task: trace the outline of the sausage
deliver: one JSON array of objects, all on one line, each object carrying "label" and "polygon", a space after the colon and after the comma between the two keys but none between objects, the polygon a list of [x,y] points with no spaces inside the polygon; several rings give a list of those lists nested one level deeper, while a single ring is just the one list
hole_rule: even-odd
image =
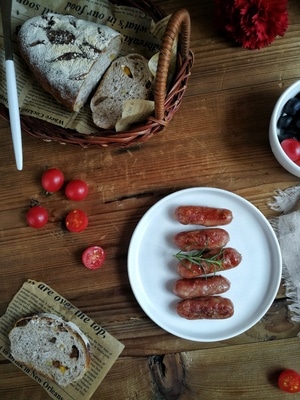
[{"label": "sausage", "polygon": [[174,294],[181,298],[192,298],[196,297],[207,296],[224,293],[230,289],[230,283],[228,279],[220,275],[216,275],[204,278],[182,279],[178,279],[175,283],[173,289]]},{"label": "sausage", "polygon": [[208,227],[222,225],[227,225],[232,221],[233,217],[232,211],[228,209],[222,208],[218,208],[202,206],[180,206],[175,209],[174,217],[181,223],[185,225],[190,224],[195,224],[204,226]]},{"label": "sausage", "polygon": [[234,313],[234,307],[232,302],[230,299],[219,296],[207,296],[203,297],[199,297],[190,299],[185,299],[180,301],[177,305],[177,311],[178,315],[182,317],[190,320],[201,319],[225,319],[231,317]]},{"label": "sausage", "polygon": [[[217,249],[210,251],[202,253],[201,257],[203,260],[198,263],[194,263],[186,259],[181,260],[178,264],[177,271],[182,278],[194,278],[199,277],[218,272],[230,269],[237,267],[240,263],[242,259],[241,255],[236,249],[229,247],[222,249]],[[219,265],[215,263],[204,261],[210,259],[215,256],[214,261],[220,261]]]},{"label": "sausage", "polygon": [[199,250],[210,250],[223,247],[227,244],[230,238],[228,232],[221,228],[208,228],[204,229],[189,231],[185,231],[177,233],[174,237],[174,242],[176,246],[180,249],[184,251]]}]

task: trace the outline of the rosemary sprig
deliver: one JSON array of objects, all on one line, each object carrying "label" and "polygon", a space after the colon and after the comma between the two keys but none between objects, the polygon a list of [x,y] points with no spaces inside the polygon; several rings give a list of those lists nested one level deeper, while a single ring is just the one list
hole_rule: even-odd
[{"label": "rosemary sprig", "polygon": [[[199,265],[202,269],[205,274],[209,268],[210,264],[214,266],[214,273],[223,269],[224,253],[224,251],[222,247],[219,252],[209,257],[206,257],[205,253],[205,249],[198,251],[190,252],[186,252],[180,251],[173,256],[179,260],[179,261],[186,260],[190,261],[193,264]],[[191,269],[187,266],[186,267],[187,269]]]}]

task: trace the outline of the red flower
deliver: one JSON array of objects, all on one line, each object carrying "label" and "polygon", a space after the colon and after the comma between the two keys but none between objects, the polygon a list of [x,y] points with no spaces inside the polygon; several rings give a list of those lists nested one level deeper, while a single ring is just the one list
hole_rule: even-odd
[{"label": "red flower", "polygon": [[215,17],[217,28],[226,33],[232,39],[243,47],[250,49],[259,49],[268,45],[273,42],[278,35],[283,36],[288,26],[287,0],[215,0]]}]

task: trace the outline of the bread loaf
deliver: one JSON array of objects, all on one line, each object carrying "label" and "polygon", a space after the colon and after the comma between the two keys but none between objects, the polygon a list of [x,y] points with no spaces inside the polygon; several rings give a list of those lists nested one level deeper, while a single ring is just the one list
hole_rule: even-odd
[{"label": "bread loaf", "polygon": [[153,76],[148,67],[148,62],[146,58],[139,54],[132,53],[126,56],[117,58],[112,63],[104,75],[96,91],[91,100],[90,104],[94,123],[99,127],[105,129],[113,129],[117,121],[121,118],[122,114],[123,104],[125,100],[134,99],[151,99],[153,95]]},{"label": "bread loaf", "polygon": [[72,323],[64,321],[62,318],[52,314],[39,314],[18,320],[9,334],[11,346],[11,353],[15,360],[33,369],[42,375],[62,386],[66,386],[71,383],[83,377],[83,376],[90,364],[90,345],[88,340],[78,327]]},{"label": "bread loaf", "polygon": [[18,34],[18,41],[20,52],[36,79],[45,90],[53,95],[56,100],[71,111],[78,111],[85,103],[112,61],[119,53],[122,42],[122,35],[109,27],[76,18],[69,15],[62,15],[49,13],[44,15],[31,18],[22,25]]}]

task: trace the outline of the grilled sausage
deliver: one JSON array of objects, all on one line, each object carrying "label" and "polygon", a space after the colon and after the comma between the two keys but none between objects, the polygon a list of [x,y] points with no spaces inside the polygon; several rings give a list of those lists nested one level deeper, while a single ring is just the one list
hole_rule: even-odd
[{"label": "grilled sausage", "polygon": [[229,280],[224,277],[220,275],[217,275],[204,278],[183,279],[179,279],[175,282],[173,290],[174,294],[181,298],[192,298],[196,297],[207,296],[224,293],[229,290],[230,286]]},{"label": "grilled sausage", "polygon": [[207,296],[203,297],[199,297],[190,299],[185,299],[180,301],[177,305],[177,311],[178,315],[182,317],[190,320],[201,319],[225,319],[231,317],[234,313],[234,307],[232,302],[230,299],[219,296]]},{"label": "grilled sausage", "polygon": [[[226,270],[231,269],[239,265],[242,259],[241,255],[236,249],[229,247],[222,249],[215,249],[207,252],[203,252],[201,256],[204,259],[197,264],[185,259],[182,260],[178,263],[177,270],[179,274],[182,278],[194,278],[199,277],[218,272]],[[204,261],[206,260],[211,260],[213,256],[215,261],[220,262],[216,264],[212,262]]]},{"label": "grilled sausage", "polygon": [[180,223],[185,225],[190,224],[195,224],[204,226],[208,227],[228,224],[232,221],[233,217],[231,210],[223,208],[218,208],[202,206],[178,206],[175,211],[175,219],[179,221]]},{"label": "grilled sausage", "polygon": [[174,242],[176,246],[180,249],[184,251],[199,250],[210,250],[223,247],[227,244],[230,238],[228,232],[221,228],[208,228],[206,229],[195,230],[189,231],[185,231],[177,233],[174,237]]}]

